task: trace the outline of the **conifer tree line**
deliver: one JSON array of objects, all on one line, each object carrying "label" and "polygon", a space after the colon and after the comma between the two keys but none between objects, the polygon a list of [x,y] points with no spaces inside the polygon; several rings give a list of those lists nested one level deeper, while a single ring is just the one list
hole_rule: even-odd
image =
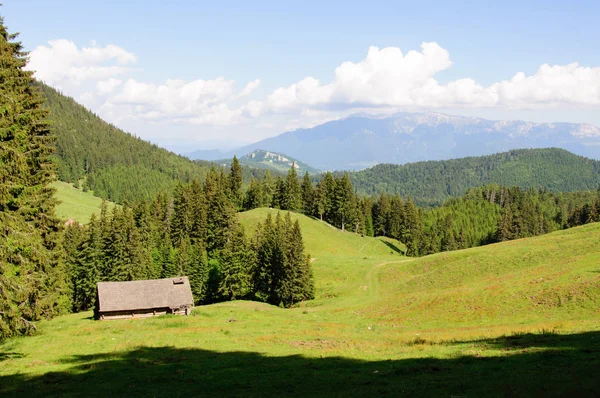
[{"label": "conifer tree line", "polygon": [[406,245],[406,255],[419,256],[445,251],[468,248],[491,243],[533,236],[600,220],[600,204],[598,192],[586,191],[562,193],[554,193],[544,189],[524,189],[517,187],[505,187],[494,184],[478,188],[469,189],[462,197],[449,199],[442,206],[431,208],[418,208],[409,196],[405,199],[399,195],[389,195],[384,192],[374,197],[357,195],[353,187],[348,173],[338,174],[327,173],[315,184],[307,174],[300,180],[293,166],[285,178],[280,176],[274,179],[267,173],[262,180],[252,179],[246,192],[242,208],[246,210],[266,206],[300,212],[327,222],[345,230],[370,236],[385,236],[399,240]]},{"label": "conifer tree line", "polygon": [[214,168],[210,170],[204,183],[193,180],[190,184],[178,184],[172,197],[165,194],[158,195],[153,201],[114,207],[110,213],[104,203],[98,218],[93,216],[88,226],[72,226],[65,230],[65,244],[72,287],[72,305],[74,312],[92,308],[96,296],[96,284],[101,281],[123,281],[163,278],[188,275],[195,303],[202,304],[239,299],[257,300],[286,307],[314,297],[314,284],[308,256],[305,252],[302,235],[298,221],[292,222],[289,212],[284,218],[278,213],[274,220],[269,216],[249,237],[235,214],[242,203],[241,167],[234,162],[228,175]]}]

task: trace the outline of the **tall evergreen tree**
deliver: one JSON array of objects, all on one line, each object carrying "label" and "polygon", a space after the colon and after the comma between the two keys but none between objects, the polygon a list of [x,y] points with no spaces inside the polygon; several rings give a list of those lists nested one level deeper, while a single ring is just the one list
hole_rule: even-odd
[{"label": "tall evergreen tree", "polygon": [[104,253],[102,243],[102,235],[101,226],[93,213],[87,229],[87,235],[84,241],[78,247],[78,253],[77,257],[73,262],[73,309],[75,312],[88,310],[92,308],[94,304],[96,296],[96,284],[101,281],[101,268],[104,261]]},{"label": "tall evergreen tree", "polygon": [[296,170],[296,165],[293,163],[288,172],[285,180],[283,184],[283,187],[279,205],[282,210],[287,210],[296,211],[301,209],[302,203],[302,199],[300,186]]},{"label": "tall evergreen tree", "polygon": [[243,181],[242,170],[241,166],[235,154],[230,169],[230,173],[228,177],[228,183],[232,201],[236,209],[241,209],[243,198],[242,185]]},{"label": "tall evergreen tree", "polygon": [[249,296],[252,290],[252,276],[254,265],[254,257],[248,242],[247,242],[243,226],[238,223],[233,227],[228,240],[221,254],[221,273],[222,277],[219,291],[224,298],[233,300],[245,298]]},{"label": "tall evergreen tree", "polygon": [[313,211],[314,205],[314,189],[311,181],[308,172],[306,172],[303,178],[301,186],[302,210],[303,213],[307,215],[311,215]]},{"label": "tall evergreen tree", "polygon": [[33,321],[54,316],[69,309],[70,305],[68,290],[67,275],[59,242],[59,223],[54,214],[53,190],[49,185],[55,178],[54,168],[50,158],[54,148],[55,137],[51,135],[46,118],[47,114],[38,87],[34,85],[31,71],[25,71],[27,56],[20,42],[15,41],[17,35],[9,33],[0,17],[0,243],[0,324],[0,339],[17,334],[30,333],[35,329]]},{"label": "tall evergreen tree", "polygon": [[342,177],[337,179],[335,185],[333,204],[335,217],[335,223],[344,231],[347,224],[351,223],[356,218],[356,204],[355,197],[350,179],[346,172]]}]

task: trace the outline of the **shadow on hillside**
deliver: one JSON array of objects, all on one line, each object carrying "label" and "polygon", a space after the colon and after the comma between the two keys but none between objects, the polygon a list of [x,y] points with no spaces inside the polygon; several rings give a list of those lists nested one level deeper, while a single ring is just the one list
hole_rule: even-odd
[{"label": "shadow on hillside", "polygon": [[[321,358],[306,358],[298,355],[282,357],[267,357],[258,353],[236,352],[221,353],[197,349],[155,348],[143,347],[126,352],[64,358],[61,363],[69,366],[68,371],[29,376],[19,374],[0,377],[0,395],[7,396],[169,396],[380,396],[597,396],[600,392],[600,331],[569,335],[533,334],[452,343],[463,345],[465,356],[445,359],[420,358],[382,361],[363,361],[337,357]],[[479,357],[477,352],[485,352],[485,346],[509,350],[504,357]],[[399,345],[399,353],[408,347]]]},{"label": "shadow on hillside", "polygon": [[388,241],[381,239],[379,240],[382,242],[391,249],[395,252],[403,255],[405,254],[403,250],[394,244]]},{"label": "shadow on hillside", "polygon": [[22,353],[14,352],[0,352],[0,362],[4,361],[5,360],[16,358],[22,358],[24,355]]}]

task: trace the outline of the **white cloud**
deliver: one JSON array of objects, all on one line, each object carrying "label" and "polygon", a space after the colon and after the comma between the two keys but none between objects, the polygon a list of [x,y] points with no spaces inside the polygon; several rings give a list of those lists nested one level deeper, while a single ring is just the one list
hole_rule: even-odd
[{"label": "white cloud", "polygon": [[[65,84],[77,85],[89,80],[101,80],[123,74],[130,70],[126,65],[136,62],[136,56],[120,47],[113,45],[102,47],[97,46],[78,48],[73,41],[61,39],[48,41],[48,46],[41,45],[35,48],[30,54],[27,69],[35,71],[36,78],[54,86],[61,87]],[[112,65],[105,65],[108,61]]]},{"label": "white cloud", "polygon": [[247,96],[251,94],[255,89],[259,87],[261,82],[260,79],[255,79],[257,80],[252,81],[247,84],[239,95],[239,97]]},{"label": "white cloud", "polygon": [[99,81],[96,85],[97,90],[100,95],[104,95],[108,94],[112,92],[118,87],[122,84],[122,80],[113,78],[108,78],[110,79]]},{"label": "white cloud", "polygon": [[233,123],[242,115],[242,109],[232,110],[226,102],[234,97],[234,81],[220,77],[213,80],[196,80],[192,81],[174,80],[169,80],[160,85],[141,82],[129,78],[109,100],[112,105],[119,106],[132,112],[135,116],[146,119],[168,119],[180,122],[188,122],[194,124],[211,124],[220,125]]},{"label": "white cloud", "polygon": [[523,109],[569,105],[600,105],[600,68],[583,67],[575,63],[564,66],[542,65],[534,76],[526,76],[523,72],[518,73],[510,80],[500,81],[485,88],[470,78],[460,79],[441,85],[435,78],[436,74],[452,66],[448,52],[436,43],[423,43],[420,51],[410,51],[404,55],[400,49],[392,47],[381,49],[372,46],[364,59],[357,63],[343,62],[335,71],[334,78],[329,84],[323,84],[314,78],[308,77],[292,85],[274,90],[267,100],[269,109],[276,112],[289,111],[295,112],[306,107],[325,108],[334,106],[338,108],[393,107],[397,108],[500,107],[512,109]]}]

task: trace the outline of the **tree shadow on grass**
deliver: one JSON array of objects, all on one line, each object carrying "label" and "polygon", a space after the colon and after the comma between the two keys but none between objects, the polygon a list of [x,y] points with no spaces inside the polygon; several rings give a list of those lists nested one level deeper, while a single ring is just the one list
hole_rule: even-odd
[{"label": "tree shadow on grass", "polygon": [[16,358],[21,358],[25,356],[21,353],[15,352],[0,352],[0,362],[1,362],[5,360]]},{"label": "tree shadow on grass", "polygon": [[[445,359],[420,358],[380,361],[365,361],[338,357],[308,358],[299,355],[280,357],[271,357],[249,352],[218,352],[196,349],[182,349],[170,347],[142,347],[126,352],[76,356],[62,359],[62,363],[69,366],[68,371],[48,373],[43,375],[14,375],[0,377],[0,396],[111,396],[120,395],[146,397],[200,396],[461,396],[597,396],[600,392],[600,331],[576,334],[560,335],[549,333],[520,335],[489,339],[456,342],[447,344],[459,344],[476,349],[497,348],[509,351],[505,356],[491,357],[480,357],[476,354]],[[407,347],[398,345],[399,352]]]},{"label": "tree shadow on grass", "polygon": [[390,242],[382,239],[378,239],[395,252],[401,254],[405,254],[403,250],[397,246]]}]

